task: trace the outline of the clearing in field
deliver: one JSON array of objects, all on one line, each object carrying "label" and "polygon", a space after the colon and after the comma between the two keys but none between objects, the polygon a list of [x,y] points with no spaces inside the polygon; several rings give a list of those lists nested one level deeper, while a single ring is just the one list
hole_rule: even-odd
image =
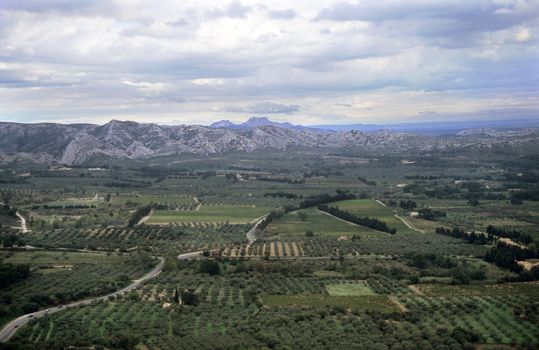
[{"label": "clearing in field", "polygon": [[265,230],[270,235],[303,235],[308,231],[312,231],[317,236],[348,236],[365,233],[379,234],[379,232],[368,228],[352,224],[329,215],[320,211],[315,208],[308,208],[289,213],[275,221]]},{"label": "clearing in field", "polygon": [[539,281],[534,281],[532,282],[519,282],[498,284],[456,285],[430,284],[422,284],[414,286],[425,295],[434,296],[489,296],[506,295],[510,296],[517,295],[537,296],[539,288]]},{"label": "clearing in field", "polygon": [[53,251],[21,251],[17,252],[4,252],[0,253],[0,257],[4,263],[38,265],[60,265],[65,266],[75,264],[118,264],[125,261],[126,257],[120,255],[112,254],[108,255],[103,253],[85,252]]},{"label": "clearing in field", "polygon": [[149,220],[145,223],[150,224],[164,225],[172,223],[223,223],[227,222],[231,224],[246,224],[270,212],[272,208],[260,207],[256,207],[248,205],[202,205],[198,211],[178,211],[156,210]]},{"label": "clearing in field", "polygon": [[262,298],[264,304],[270,307],[292,307],[299,308],[322,307],[338,307],[385,312],[392,312],[399,311],[398,307],[386,296],[371,295],[357,296],[334,296],[311,294],[313,295],[267,295]]},{"label": "clearing in field", "polygon": [[384,206],[371,199],[360,199],[356,200],[348,200],[330,203],[328,206],[337,206],[342,210],[348,211],[356,214],[362,217],[369,217],[376,218],[386,223],[391,228],[396,228],[398,233],[412,233],[414,231],[407,227],[402,221],[395,217],[394,213],[390,207]]},{"label": "clearing in field", "polygon": [[135,196],[121,195],[119,196],[113,196],[111,200],[112,204],[125,204],[129,202],[138,204],[161,203],[172,203],[180,205],[182,204],[187,205],[195,205],[197,204],[193,197],[189,196],[159,196],[153,195]]},{"label": "clearing in field", "polygon": [[352,283],[329,284],[325,286],[327,293],[331,296],[364,296],[377,295],[369,286],[366,281],[360,280]]}]

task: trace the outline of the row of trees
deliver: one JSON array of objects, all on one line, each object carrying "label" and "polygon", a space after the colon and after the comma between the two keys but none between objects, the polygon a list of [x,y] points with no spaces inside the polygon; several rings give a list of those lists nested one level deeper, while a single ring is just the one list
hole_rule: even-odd
[{"label": "row of trees", "polygon": [[340,190],[336,190],[337,194],[333,195],[327,194],[323,194],[315,196],[312,196],[306,199],[299,204],[300,209],[312,207],[322,204],[330,203],[330,202],[346,200],[356,199],[356,195]]},{"label": "row of trees", "polygon": [[474,231],[468,233],[462,229],[456,228],[451,229],[443,227],[437,227],[435,231],[438,234],[466,240],[470,243],[483,245],[492,243],[494,238],[492,235],[485,235],[481,233],[477,233]]},{"label": "row of trees", "polygon": [[416,208],[417,206],[416,202],[412,200],[401,200],[399,204],[399,206],[403,209],[408,210],[412,210]]},{"label": "row of trees", "polygon": [[445,217],[446,213],[442,211],[429,208],[423,208],[418,210],[419,217],[422,219],[432,221],[438,219],[436,218]]},{"label": "row of trees", "polygon": [[488,234],[511,239],[517,241],[527,244],[532,243],[533,239],[531,235],[523,233],[515,229],[511,229],[502,227],[496,227],[492,225],[488,225],[486,230]]},{"label": "row of trees", "polygon": [[268,192],[264,194],[264,197],[270,197],[274,198],[278,197],[285,198],[294,199],[298,198],[298,196],[297,194],[281,191],[277,191],[279,192]]},{"label": "row of trees", "polygon": [[396,234],[396,229],[388,227],[386,223],[376,218],[364,217],[359,216],[350,212],[342,210],[337,207],[330,207],[326,205],[318,205],[318,209],[325,212],[342,219],[356,224],[392,234]]},{"label": "row of trees", "polygon": [[376,181],[372,181],[365,178],[366,177],[358,176],[358,180],[363,183],[370,186],[376,186]]}]

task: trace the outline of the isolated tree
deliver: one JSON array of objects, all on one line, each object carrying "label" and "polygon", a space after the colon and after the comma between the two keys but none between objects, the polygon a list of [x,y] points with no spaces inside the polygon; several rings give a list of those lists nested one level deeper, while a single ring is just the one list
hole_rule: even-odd
[{"label": "isolated tree", "polygon": [[199,271],[202,273],[207,273],[211,275],[216,275],[220,274],[220,266],[218,262],[214,260],[205,260],[200,263]]},{"label": "isolated tree", "polygon": [[179,304],[180,302],[179,295],[177,287],[174,289],[174,293],[173,300],[175,304]]},{"label": "isolated tree", "polygon": [[1,199],[5,206],[9,205],[10,202],[12,198],[12,193],[8,191],[3,191],[1,194]]},{"label": "isolated tree", "polygon": [[181,292],[181,298],[183,302],[184,303],[182,304],[195,306],[199,304],[199,300],[197,295],[191,290],[185,290]]},{"label": "isolated tree", "polygon": [[305,212],[298,212],[298,216],[300,220],[304,222],[305,221],[306,221],[308,216],[307,215]]}]

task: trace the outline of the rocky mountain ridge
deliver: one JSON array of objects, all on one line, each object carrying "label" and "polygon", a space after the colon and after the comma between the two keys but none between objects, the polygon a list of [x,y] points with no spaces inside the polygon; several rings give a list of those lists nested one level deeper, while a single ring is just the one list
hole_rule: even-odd
[{"label": "rocky mountain ridge", "polygon": [[[49,164],[81,164],[95,157],[104,157],[128,159],[139,159],[186,154],[194,154],[205,155],[235,151],[251,152],[265,149],[276,149],[283,150],[291,146],[335,149],[390,149],[395,152],[403,151],[444,149],[450,147],[490,147],[497,139],[495,134],[482,133],[480,138],[464,135],[451,138],[438,138],[380,130],[368,133],[355,130],[331,132],[314,130],[309,128],[297,129],[273,125],[262,125],[239,129],[194,125],[178,125],[174,126],[114,120],[104,125],[82,124],[72,124],[68,125],[47,123],[29,124],[0,122],[0,165],[15,161],[31,161]],[[518,140],[536,137],[538,133],[534,132],[513,137]]]}]

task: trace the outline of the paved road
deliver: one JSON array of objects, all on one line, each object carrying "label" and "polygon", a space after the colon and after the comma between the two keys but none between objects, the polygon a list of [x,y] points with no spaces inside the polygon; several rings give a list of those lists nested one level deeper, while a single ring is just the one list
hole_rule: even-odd
[{"label": "paved road", "polygon": [[165,259],[161,257],[158,257],[159,263],[154,269],[141,278],[133,281],[133,283],[122,289],[104,296],[87,299],[64,305],[48,308],[21,316],[5,325],[0,332],[0,342],[6,342],[13,336],[18,329],[25,325],[33,319],[42,317],[46,315],[53,314],[61,311],[67,309],[91,304],[97,301],[103,300],[130,292],[138,287],[143,283],[157,276],[162,270],[164,265]]}]

